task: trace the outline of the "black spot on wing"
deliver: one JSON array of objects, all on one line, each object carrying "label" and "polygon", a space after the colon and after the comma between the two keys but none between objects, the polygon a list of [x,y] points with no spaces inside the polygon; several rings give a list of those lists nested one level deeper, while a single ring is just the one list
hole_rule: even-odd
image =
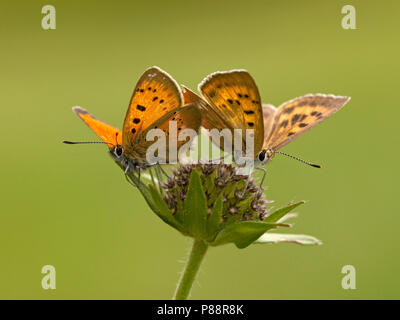
[{"label": "black spot on wing", "polygon": [[301,116],[301,114],[295,114],[291,119],[291,123],[292,125],[296,124],[299,120]]},{"label": "black spot on wing", "polygon": [[306,117],[307,119],[307,115],[305,114],[297,114],[293,115],[293,116],[291,120],[292,125],[297,124],[295,123],[300,122],[303,121]]},{"label": "black spot on wing", "polygon": [[288,120],[287,119],[285,120],[280,123],[280,127],[286,128],[288,124]]},{"label": "black spot on wing", "polygon": [[306,100],[304,100],[298,103],[299,108],[300,107],[307,105],[308,105],[308,101]]},{"label": "black spot on wing", "polygon": [[311,116],[314,116],[318,118],[322,116],[322,112],[313,111],[312,113],[311,111]]},{"label": "black spot on wing", "polygon": [[291,107],[286,108],[282,111],[284,112],[282,113],[289,114],[295,109],[295,106],[291,106]]},{"label": "black spot on wing", "polygon": [[309,116],[305,114],[302,114],[300,118],[299,117],[299,122],[300,122],[307,118]]}]

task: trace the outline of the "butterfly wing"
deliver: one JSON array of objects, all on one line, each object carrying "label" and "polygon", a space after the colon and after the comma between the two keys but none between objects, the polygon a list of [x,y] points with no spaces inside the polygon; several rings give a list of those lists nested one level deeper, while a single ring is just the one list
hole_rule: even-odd
[{"label": "butterfly wing", "polygon": [[115,144],[122,144],[122,131],[97,119],[89,113],[84,109],[80,107],[72,107],[73,110],[77,115],[80,118],[91,128],[102,141],[106,142],[111,149]]},{"label": "butterfly wing", "polygon": [[[132,96],[129,107],[126,114],[123,127],[123,135],[122,144],[125,151],[128,155],[132,154],[137,144],[136,139],[162,116],[179,107],[182,106],[183,97],[180,88],[171,76],[157,67],[151,67],[145,71],[138,81]],[[138,145],[136,153],[141,149]]]},{"label": "butterfly wing", "polygon": [[278,110],[273,105],[267,104],[263,104],[262,107],[263,114],[264,130],[264,141],[266,140],[270,133],[272,129],[276,112]]},{"label": "butterfly wing", "polygon": [[[198,106],[201,113],[202,120],[201,125],[204,128],[208,130],[217,129],[220,133],[224,128],[228,128],[232,133],[233,129],[232,124],[226,121],[222,114],[212,107],[201,97],[183,85],[183,91],[184,103],[187,104],[194,103]],[[212,142],[219,148],[225,152],[231,153],[233,151],[224,148],[226,142],[230,146],[232,146],[232,142],[230,138],[229,141],[224,141],[228,136],[213,136],[209,130],[208,135]]]},{"label": "butterfly wing", "polygon": [[[159,129],[163,131],[166,138],[166,162],[177,161],[177,159],[169,159],[169,135],[170,137],[169,127],[170,121],[176,121],[177,127],[177,135],[185,129],[192,129],[197,133],[201,125],[201,114],[199,109],[196,104],[191,104],[179,107],[171,111],[164,115],[155,122],[140,133],[135,142],[134,155],[135,159],[143,162],[145,159],[146,152],[150,145],[154,143],[154,141],[147,141],[146,138],[148,132],[153,129]],[[171,139],[173,144],[171,147],[179,151],[180,147],[187,141],[180,141],[176,139]]]},{"label": "butterfly wing", "polygon": [[214,108],[208,104],[205,100],[195,93],[183,85],[183,95],[185,104],[196,104],[202,112],[202,126],[205,128],[210,130],[214,128],[221,130],[225,128],[229,128],[232,130],[231,124],[224,118],[222,113],[219,112]]},{"label": "butterfly wing", "polygon": [[[218,126],[205,127],[208,129],[216,128],[220,130],[224,128],[232,129],[254,129],[255,134],[254,143],[254,151],[256,155],[261,150],[264,139],[264,133],[261,102],[259,92],[254,80],[248,72],[244,70],[234,70],[226,72],[217,72],[210,75],[203,80],[199,86],[199,90],[204,98],[209,104],[209,112],[213,120]],[[204,126],[214,125],[205,115]],[[226,125],[221,128],[221,117]],[[245,139],[246,135],[243,131],[242,136],[245,145]],[[217,118],[216,114],[220,115]],[[243,149],[246,149],[244,144]]]},{"label": "butterfly wing", "polygon": [[329,117],[344,106],[349,101],[350,97],[318,94],[310,94],[305,96],[297,98],[285,103],[279,107],[275,116],[273,127],[269,135],[264,144],[263,149],[269,149],[278,150],[322,121]]}]

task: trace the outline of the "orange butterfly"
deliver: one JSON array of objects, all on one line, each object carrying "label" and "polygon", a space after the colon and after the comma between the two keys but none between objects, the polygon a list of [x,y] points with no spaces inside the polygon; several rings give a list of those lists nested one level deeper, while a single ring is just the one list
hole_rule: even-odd
[{"label": "orange butterfly", "polygon": [[[209,130],[216,128],[220,130],[227,128],[232,132],[235,128],[243,130],[250,129],[254,130],[254,152],[253,156],[254,167],[258,168],[269,161],[275,153],[283,153],[278,150],[336,112],[348,102],[350,98],[340,96],[317,94],[311,94],[288,101],[277,108],[270,105],[262,105],[260,95],[256,83],[246,70],[233,70],[225,72],[216,72],[206,77],[198,86],[202,97],[184,87],[184,95],[185,103],[197,102],[202,111],[202,126]],[[245,135],[241,135],[244,137],[242,143],[242,151],[246,150],[246,142]],[[315,167],[319,166],[291,156],[292,157]]]},{"label": "orange butterfly", "polygon": [[[125,169],[126,176],[132,169],[140,174],[140,170],[150,167],[153,164],[146,161],[146,152],[149,147],[155,141],[147,141],[146,138],[148,132],[152,129],[157,129],[162,130],[167,137],[169,136],[169,121],[176,121],[177,125],[177,130],[181,131],[186,128],[198,131],[201,124],[201,114],[196,104],[183,105],[183,96],[179,86],[171,76],[157,67],[151,67],[145,71],[138,81],[132,96],[125,118],[122,131],[99,120],[80,107],[74,107],[73,110],[100,138],[104,142],[97,142],[107,144],[111,155],[118,164]],[[178,150],[186,141],[175,141]],[[169,139],[166,139],[166,150],[169,151]],[[71,144],[76,144],[82,142],[74,142],[64,141],[64,143]],[[169,163],[169,154],[165,162]]]}]

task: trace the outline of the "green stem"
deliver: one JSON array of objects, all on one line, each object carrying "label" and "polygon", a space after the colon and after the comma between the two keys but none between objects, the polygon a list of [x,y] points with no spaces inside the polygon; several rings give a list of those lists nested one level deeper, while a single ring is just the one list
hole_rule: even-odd
[{"label": "green stem", "polygon": [[208,246],[204,241],[195,239],[189,256],[182,274],[179,280],[175,294],[173,300],[186,300],[191,290],[192,286],[197,274],[200,267],[202,261],[208,248]]}]

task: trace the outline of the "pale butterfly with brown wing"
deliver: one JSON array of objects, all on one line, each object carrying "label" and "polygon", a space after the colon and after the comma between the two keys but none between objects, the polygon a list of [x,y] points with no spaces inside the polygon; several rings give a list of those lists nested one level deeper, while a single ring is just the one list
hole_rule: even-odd
[{"label": "pale butterfly with brown wing", "polygon": [[[309,94],[289,101],[276,108],[271,105],[262,104],[257,85],[249,73],[245,70],[233,70],[224,72],[216,72],[206,77],[199,85],[200,97],[184,86],[184,95],[185,103],[196,102],[202,111],[202,126],[209,130],[215,128],[219,130],[226,128],[232,131],[236,129],[254,129],[254,147],[253,156],[255,168],[259,168],[270,160],[277,152],[291,157],[315,167],[321,167],[278,151],[283,147],[339,110],[349,101],[350,97],[320,94]],[[246,141],[243,138],[242,151],[245,151]]]}]

